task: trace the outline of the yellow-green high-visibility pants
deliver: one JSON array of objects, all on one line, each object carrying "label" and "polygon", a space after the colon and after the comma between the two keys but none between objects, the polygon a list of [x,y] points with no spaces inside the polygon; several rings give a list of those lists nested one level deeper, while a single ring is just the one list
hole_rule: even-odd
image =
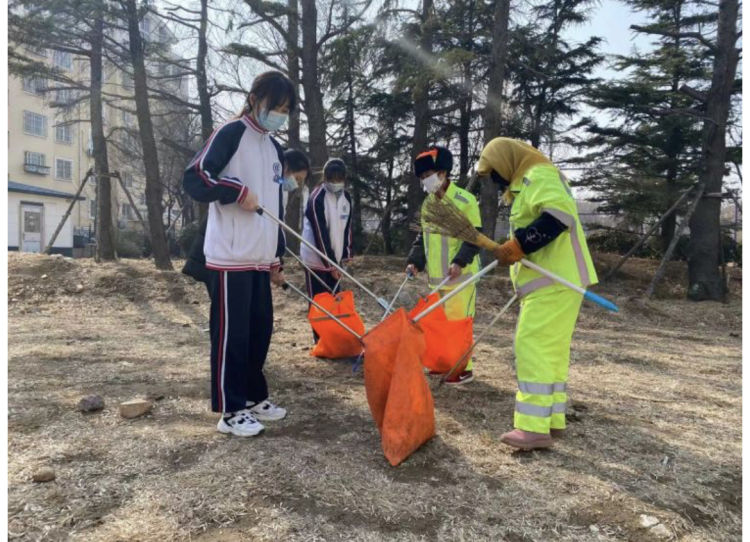
[{"label": "yellow-green high-visibility pants", "polygon": [[[474,317],[475,313],[476,291],[476,283],[467,287],[450,299],[445,304],[445,312],[448,319],[453,320],[463,319],[467,317]],[[441,297],[447,295],[453,288],[446,288],[440,290]],[[473,359],[470,359],[465,370],[473,370]]]},{"label": "yellow-green high-visibility pants", "polygon": [[514,428],[537,433],[549,433],[550,428],[565,429],[565,411],[567,399],[566,387],[569,367],[570,345],[582,301],[582,295],[568,289],[536,292],[522,298],[514,345],[518,385],[514,417]]}]

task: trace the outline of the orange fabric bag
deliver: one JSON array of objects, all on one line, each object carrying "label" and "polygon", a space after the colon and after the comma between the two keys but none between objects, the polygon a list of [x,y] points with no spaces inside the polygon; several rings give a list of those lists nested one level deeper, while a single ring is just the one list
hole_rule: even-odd
[{"label": "orange fabric bag", "polygon": [[432,396],[421,366],[421,359],[426,347],[422,331],[409,320],[404,309],[398,309],[365,336],[364,375],[367,399],[375,422],[381,434],[382,449],[392,467],[400,464],[422,445],[435,435],[434,405]]},{"label": "orange fabric bag", "polygon": [[[457,320],[449,320],[442,305],[417,322],[424,334],[426,345],[425,354],[422,363],[426,368],[439,373],[448,373],[471,346],[473,342],[473,319],[469,317]],[[426,297],[421,298],[415,306],[409,313],[409,318],[412,319],[440,299],[439,293],[435,292]],[[453,374],[460,374],[465,368],[471,356],[466,356],[462,366],[457,368]]]},{"label": "orange fabric bag", "polygon": [[[311,304],[308,313],[308,319],[313,329],[320,338],[311,351],[312,356],[324,358],[335,359],[354,357],[360,355],[363,347],[359,340],[316,306]],[[363,336],[365,329],[363,322],[355,309],[353,294],[351,291],[342,291],[335,295],[325,292],[317,294],[313,299],[317,304],[323,307],[357,333]]]}]

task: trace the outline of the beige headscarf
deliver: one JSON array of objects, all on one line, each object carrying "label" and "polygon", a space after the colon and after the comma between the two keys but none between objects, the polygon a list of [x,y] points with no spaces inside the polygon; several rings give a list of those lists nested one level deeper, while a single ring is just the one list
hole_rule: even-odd
[{"label": "beige headscarf", "polygon": [[477,175],[486,176],[493,170],[510,182],[511,186],[515,185],[521,181],[524,175],[531,167],[541,164],[553,164],[547,157],[534,147],[520,140],[503,137],[498,137],[489,141],[482,151],[477,166]]}]

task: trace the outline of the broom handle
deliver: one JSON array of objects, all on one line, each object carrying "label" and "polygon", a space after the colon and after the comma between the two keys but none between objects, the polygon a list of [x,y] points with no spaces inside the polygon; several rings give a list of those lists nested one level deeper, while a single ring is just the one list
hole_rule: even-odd
[{"label": "broom handle", "polygon": [[[585,299],[591,301],[612,312],[619,312],[619,308],[612,302],[592,292],[588,291],[584,288],[576,285],[567,280],[524,258],[521,260],[521,264],[538,272],[556,282],[583,295]],[[478,246],[491,250],[499,245],[494,241],[483,234],[479,233],[475,242]]]},{"label": "broom handle", "polygon": [[592,301],[609,310],[615,312],[619,312],[619,308],[615,304],[604,298],[586,290],[585,288],[578,286],[526,259],[522,259],[521,263],[525,266],[536,271],[558,283],[583,295],[585,299]]},{"label": "broom handle", "polygon": [[434,304],[429,306],[414,318],[413,321],[415,323],[426,316],[434,310],[446,303],[450,299],[462,291],[463,289],[477,281],[486,274],[498,265],[498,261],[495,260],[486,266],[475,275],[464,281]]},{"label": "broom handle", "polygon": [[298,256],[287,246],[285,248],[287,253],[288,253],[298,262],[302,265],[304,269],[310,273],[314,278],[318,280],[319,283],[331,293],[333,294],[333,291],[328,284],[323,281],[317,273],[316,273],[302,261],[302,259]]},{"label": "broom handle", "polygon": [[377,301],[384,309],[388,306],[386,302],[380,298],[350,274],[342,267],[332,260],[288,225],[279,219],[262,206],[258,206],[256,212],[260,215],[266,216],[295,237],[306,246],[312,250],[340,272],[351,280]]},{"label": "broom handle", "polygon": [[285,284],[298,294],[305,299],[310,303],[323,312],[343,328],[350,333],[359,340],[362,341],[362,336],[354,331],[347,325],[329,311],[316,302],[295,286],[287,281]]},{"label": "broom handle", "polygon": [[468,356],[470,356],[473,351],[486,334],[507,311],[518,298],[517,294],[514,295],[483,330],[470,347],[453,366],[450,371],[443,376],[440,381],[439,386],[441,386],[445,383],[447,379],[451,377],[455,371]]}]

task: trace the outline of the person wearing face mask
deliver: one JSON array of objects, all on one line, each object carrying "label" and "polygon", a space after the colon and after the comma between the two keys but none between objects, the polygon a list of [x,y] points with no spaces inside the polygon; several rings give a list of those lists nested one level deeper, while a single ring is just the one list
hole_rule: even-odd
[{"label": "person wearing face mask", "polygon": [[286,410],[270,402],[267,382],[263,370],[270,342],[273,323],[271,284],[283,285],[284,279],[280,258],[285,251],[285,238],[279,226],[255,212],[260,204],[283,218],[283,187],[279,179],[283,172],[283,156],[270,133],[283,127],[297,100],[293,83],[280,72],[268,71],[256,77],[240,115],[217,128],[188,166],[183,177],[183,185],[187,193],[197,201],[209,203],[204,245],[205,268],[213,272],[207,283],[211,300],[210,323],[211,351],[211,408],[221,414],[217,427],[218,432],[244,437],[257,435],[265,426],[260,422],[278,420],[286,416]]},{"label": "person wearing face mask", "polygon": [[[435,288],[446,278],[450,279],[440,291],[441,295],[445,295],[463,281],[479,270],[478,247],[472,244],[426,231],[423,223],[423,229],[417,236],[408,255],[406,273],[414,275],[426,269],[430,288]],[[475,227],[481,231],[481,221],[479,207],[475,197],[469,192],[452,183],[449,177],[453,163],[452,153],[445,147],[434,146],[415,157],[414,169],[428,198],[448,198],[467,216]],[[455,320],[475,316],[476,286],[471,285],[445,303],[445,311],[448,318]],[[473,360],[469,360],[465,370],[447,379],[446,384],[459,385],[473,381]]]},{"label": "person wearing face mask", "polygon": [[[352,197],[346,189],[346,165],[340,158],[331,158],[324,164],[322,182],[311,192],[307,201],[303,229],[303,237],[331,259],[341,266],[353,257],[352,242]],[[332,290],[338,291],[340,272],[303,243],[301,250],[301,260]],[[317,294],[329,290],[307,271],[305,271],[308,295],[312,298]],[[313,331],[314,341],[319,339]]]},{"label": "person wearing face mask", "polygon": [[561,436],[566,426],[565,414],[567,399],[566,388],[568,377],[570,346],[583,296],[518,263],[525,258],[583,288],[596,284],[597,276],[588,248],[573,196],[565,176],[547,157],[534,147],[516,139],[500,137],[490,141],[481,152],[477,168],[478,175],[489,176],[495,181],[506,202],[511,204],[510,223],[511,237],[494,252],[501,264],[510,266],[510,275],[516,292],[522,301],[514,342],[515,361],[518,384],[514,416],[514,429],[500,436],[502,442],[520,449],[546,448],[552,445],[552,437]]}]

